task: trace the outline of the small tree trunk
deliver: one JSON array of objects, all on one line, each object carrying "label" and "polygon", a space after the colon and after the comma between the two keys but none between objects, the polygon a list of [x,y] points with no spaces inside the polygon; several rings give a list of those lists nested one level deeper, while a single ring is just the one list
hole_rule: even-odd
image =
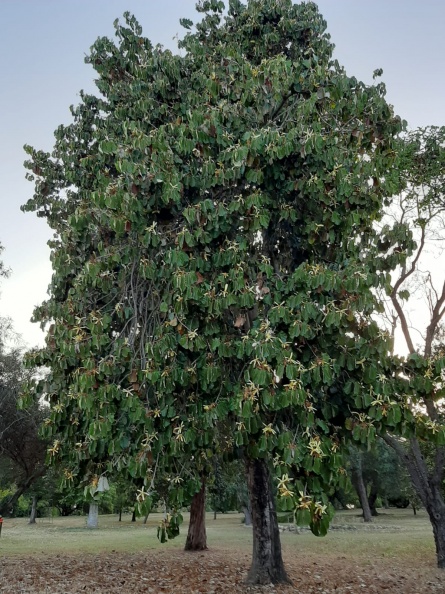
[{"label": "small tree trunk", "polygon": [[253,534],[253,546],[252,563],[247,578],[247,583],[263,585],[282,583],[290,583],[283,564],[279,531],[269,470],[265,460],[246,458],[245,462],[247,481],[250,497]]},{"label": "small tree trunk", "polygon": [[363,513],[364,522],[372,522],[372,516],[365,485],[363,479],[362,471],[360,461],[352,469],[351,480],[356,491],[358,496]]},{"label": "small tree trunk", "polygon": [[244,522],[245,526],[251,526],[252,524],[252,519],[251,512],[248,506],[244,506],[242,509],[242,510],[244,514]]},{"label": "small tree trunk", "polygon": [[143,522],[144,526],[147,522],[149,515],[149,513],[147,513],[144,518]]},{"label": "small tree trunk", "polygon": [[374,484],[376,483],[372,482],[371,485],[370,493],[368,497],[368,501],[371,512],[371,515],[374,517],[378,516],[378,513],[376,507],[376,502],[378,495],[378,487]]},{"label": "small tree trunk", "polygon": [[98,510],[99,512],[98,504],[94,502],[92,502],[89,506],[89,511],[87,521],[87,527],[93,529],[99,528],[98,527]]},{"label": "small tree trunk", "polygon": [[136,522],[136,510],[134,509],[132,513],[131,523],[132,522]]},{"label": "small tree trunk", "polygon": [[31,514],[30,512],[29,524],[34,524],[36,523],[37,511],[37,496],[33,495],[32,499]]},{"label": "small tree trunk", "polygon": [[188,532],[184,550],[189,551],[206,550],[207,546],[205,522],[205,480],[202,479],[201,489],[193,497],[190,510],[190,519]]},{"label": "small tree trunk", "polygon": [[119,511],[119,516],[118,521],[121,522],[122,520],[122,508],[120,508]]},{"label": "small tree trunk", "polygon": [[214,510],[214,520],[218,519],[217,518],[217,512],[218,511]]}]

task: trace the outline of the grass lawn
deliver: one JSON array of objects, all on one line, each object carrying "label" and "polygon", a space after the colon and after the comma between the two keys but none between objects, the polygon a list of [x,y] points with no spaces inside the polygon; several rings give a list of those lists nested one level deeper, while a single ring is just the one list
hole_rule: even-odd
[{"label": "grass lawn", "polygon": [[[34,526],[27,525],[27,519],[5,519],[0,540],[0,555],[3,575],[11,575],[8,582],[0,581],[0,592],[56,594],[70,594],[74,592],[181,592],[245,592],[242,582],[250,563],[252,543],[252,531],[241,524],[242,516],[234,513],[219,515],[215,521],[210,513],[206,516],[209,551],[202,553],[183,553],[183,548],[187,531],[188,513],[184,519],[180,537],[162,545],[157,539],[155,531],[162,514],[152,514],[145,526],[140,519],[132,524],[130,514],[118,522],[117,516],[99,516],[99,530],[88,530],[85,517],[40,518]],[[338,513],[333,523],[334,527],[325,538],[316,538],[309,532],[282,532],[281,537],[286,567],[297,589],[278,586],[275,592],[377,592],[426,593],[445,592],[445,576],[435,568],[435,553],[431,527],[424,511],[414,516],[411,510],[382,510],[372,525],[364,525],[356,510]],[[123,580],[120,588],[115,576]],[[327,587],[335,583],[335,589]]]}]

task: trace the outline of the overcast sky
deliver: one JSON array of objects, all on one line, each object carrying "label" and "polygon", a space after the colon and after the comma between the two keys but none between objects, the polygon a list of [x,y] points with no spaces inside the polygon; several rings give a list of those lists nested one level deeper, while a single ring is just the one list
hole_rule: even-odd
[{"label": "overcast sky", "polygon": [[[2,80],[0,86],[0,239],[5,248],[3,259],[12,270],[12,276],[1,284],[0,314],[12,317],[15,328],[30,345],[41,344],[44,336],[37,326],[29,322],[34,306],[44,300],[51,273],[47,243],[50,235],[45,223],[31,213],[23,214],[19,208],[32,194],[32,185],[25,180],[23,144],[27,144],[50,152],[53,144],[53,132],[59,124],[70,122],[69,105],[78,103],[80,89],[94,91],[93,70],[82,61],[97,36],[113,35],[113,21],[127,10],[135,14],[143,28],[143,33],[154,42],[175,49],[174,37],[180,32],[179,17],[195,18],[194,0],[0,0],[0,53]],[[445,124],[444,106],[445,0],[319,0],[318,5],[328,24],[328,29],[336,46],[335,56],[346,68],[348,73],[371,84],[375,68],[383,68],[389,102],[393,104],[397,113],[409,122],[411,127]]]}]

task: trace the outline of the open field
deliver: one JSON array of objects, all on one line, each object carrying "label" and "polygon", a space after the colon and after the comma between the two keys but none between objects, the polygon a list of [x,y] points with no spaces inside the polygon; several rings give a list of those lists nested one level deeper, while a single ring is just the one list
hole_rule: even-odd
[{"label": "open field", "polygon": [[0,541],[0,592],[21,594],[124,593],[147,593],[170,592],[209,593],[261,591],[315,593],[425,593],[445,592],[445,573],[436,570],[433,540],[430,526],[423,511],[414,517],[411,510],[386,510],[369,526],[364,525],[355,510],[339,513],[334,522],[334,528],[325,539],[318,539],[305,531],[298,534],[283,531],[282,541],[286,567],[293,582],[293,587],[246,588],[242,583],[249,566],[251,551],[251,530],[241,525],[241,516],[237,514],[219,515],[216,521],[208,513],[207,526],[209,550],[202,553],[186,553],[182,551],[187,528],[187,514],[179,538],[162,545],[156,539],[156,526],[161,516],[152,515],[145,527],[139,519],[135,525],[127,515],[120,524],[115,516],[100,516],[100,530],[87,530],[85,517],[40,519],[35,526],[28,526],[25,519],[5,519]]}]

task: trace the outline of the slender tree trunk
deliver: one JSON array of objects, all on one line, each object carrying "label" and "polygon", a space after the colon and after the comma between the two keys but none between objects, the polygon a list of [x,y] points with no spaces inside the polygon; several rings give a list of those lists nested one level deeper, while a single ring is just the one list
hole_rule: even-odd
[{"label": "slender tree trunk", "polygon": [[371,515],[374,517],[378,516],[378,513],[376,507],[376,502],[378,495],[378,489],[377,485],[373,482],[371,484],[370,492],[368,497],[368,501],[371,512]]},{"label": "slender tree trunk", "polygon": [[119,516],[118,521],[121,522],[122,520],[122,508],[120,508],[119,511]]},{"label": "slender tree trunk", "polygon": [[270,475],[266,460],[246,458],[245,462],[247,482],[249,490],[252,520],[253,546],[252,564],[247,577],[247,583],[263,585],[282,583],[290,583],[284,567],[282,556],[279,530]]},{"label": "slender tree trunk", "polygon": [[93,502],[89,504],[89,511],[87,521],[87,527],[93,529],[99,528],[98,527],[98,510],[99,512],[98,504],[94,502]]},{"label": "slender tree trunk", "polygon": [[37,509],[37,496],[35,495],[33,495],[32,499],[31,514],[30,512],[29,524],[34,524],[36,523]]},{"label": "slender tree trunk", "polygon": [[206,550],[207,546],[205,520],[205,480],[202,479],[201,489],[193,497],[190,510],[190,519],[188,532],[184,550],[191,551]]},{"label": "slender tree trunk", "polygon": [[147,522],[149,515],[149,513],[147,513],[144,518],[143,522],[144,526]]},{"label": "slender tree trunk", "polygon": [[361,464],[360,458],[357,462],[353,467],[351,475],[351,480],[354,487],[357,493],[359,499],[363,514],[364,522],[368,523],[372,521],[372,516],[365,485],[363,479]]},{"label": "slender tree trunk", "polygon": [[412,484],[427,512],[432,526],[436,550],[437,566],[441,569],[445,569],[445,502],[442,491],[442,483],[444,476],[445,446],[436,447],[434,468],[430,472],[422,454],[419,443],[416,438],[412,438],[409,443],[409,448],[405,448],[402,444],[390,435],[386,434],[382,437],[396,452],[407,469],[411,479]]},{"label": "slender tree trunk", "polygon": [[218,511],[214,510],[214,520],[218,519],[217,518],[217,512]]},{"label": "slender tree trunk", "polygon": [[132,513],[131,523],[132,522],[136,522],[136,513],[135,508]]}]

